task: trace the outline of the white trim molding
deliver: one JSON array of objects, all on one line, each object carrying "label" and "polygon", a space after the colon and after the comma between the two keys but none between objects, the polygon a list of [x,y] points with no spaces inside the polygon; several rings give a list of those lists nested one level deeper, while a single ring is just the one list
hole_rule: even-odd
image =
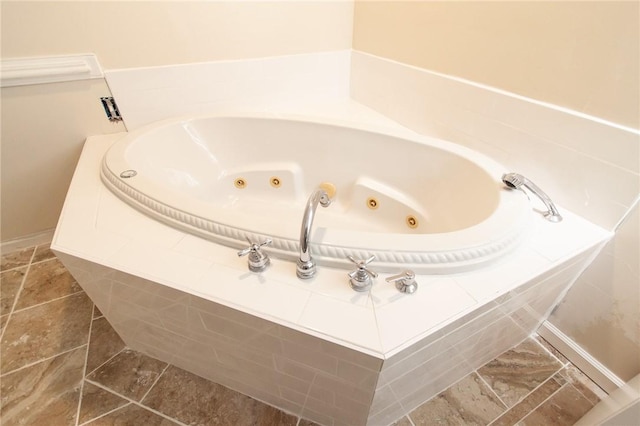
[{"label": "white trim molding", "polygon": [[55,229],[51,229],[6,241],[0,243],[0,253],[4,254],[34,246],[36,246],[50,243],[53,239]]},{"label": "white trim molding", "polygon": [[7,87],[90,79],[105,77],[96,56],[92,54],[83,54],[81,55],[4,59],[0,63],[0,87]]},{"label": "white trim molding", "polygon": [[537,331],[537,333],[554,347],[571,362],[606,392],[609,394],[625,384],[626,383],[581,347],[577,343],[548,321],[544,321]]}]

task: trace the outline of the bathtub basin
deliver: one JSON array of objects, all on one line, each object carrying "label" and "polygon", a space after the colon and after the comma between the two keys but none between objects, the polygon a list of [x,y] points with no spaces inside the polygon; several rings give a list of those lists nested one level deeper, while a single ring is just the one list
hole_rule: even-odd
[{"label": "bathtub basin", "polygon": [[499,179],[507,169],[488,158],[458,145],[408,132],[383,130],[331,121],[262,114],[258,115],[189,117],[162,121],[130,133],[114,144],[104,156],[101,169],[101,180],[120,198],[153,218],[212,241],[236,248],[246,248],[248,238],[256,243],[270,237],[274,242],[265,250],[275,257],[297,260],[301,221],[306,201],[314,189],[325,182],[334,185],[337,191],[330,207],[318,209],[311,238],[311,253],[319,265],[352,268],[348,255],[359,258],[375,255],[375,271],[390,272],[409,267],[419,273],[449,273],[470,270],[490,263],[512,251],[524,238],[531,219],[531,207],[524,192],[506,190]]}]

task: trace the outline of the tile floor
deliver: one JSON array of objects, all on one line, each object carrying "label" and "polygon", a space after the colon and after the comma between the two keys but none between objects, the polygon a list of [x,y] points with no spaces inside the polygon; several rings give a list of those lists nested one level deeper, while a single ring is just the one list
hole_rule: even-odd
[{"label": "tile floor", "polygon": [[[0,423],[5,426],[14,425],[274,425],[310,426],[314,424],[128,348],[46,245],[3,254],[1,259],[0,288],[0,392],[1,398]],[[604,396],[604,392],[539,337],[534,336],[482,367],[398,421],[394,426],[433,425],[572,425]]]}]

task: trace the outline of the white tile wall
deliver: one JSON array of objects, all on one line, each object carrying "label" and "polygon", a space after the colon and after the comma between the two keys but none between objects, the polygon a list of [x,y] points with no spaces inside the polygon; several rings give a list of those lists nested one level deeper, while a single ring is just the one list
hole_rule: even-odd
[{"label": "white tile wall", "polygon": [[311,102],[321,102],[332,99],[348,98],[350,65],[350,50],[231,61],[221,61],[182,65],[105,71],[105,76],[129,131],[158,120],[183,115],[220,111],[247,110],[258,111],[287,109],[293,103],[298,103],[301,98]]},{"label": "white tile wall", "polygon": [[416,131],[460,143],[484,153],[529,178],[546,191],[555,202],[606,229],[613,229],[640,193],[640,132],[591,117],[465,81],[360,52],[354,51],[352,55],[351,84],[352,98]]}]

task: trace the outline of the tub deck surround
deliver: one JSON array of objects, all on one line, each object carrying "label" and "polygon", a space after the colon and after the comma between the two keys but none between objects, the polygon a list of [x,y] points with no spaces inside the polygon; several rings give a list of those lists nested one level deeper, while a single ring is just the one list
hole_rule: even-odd
[{"label": "tub deck surround", "polygon": [[392,274],[381,273],[369,294],[351,291],[345,270],[319,266],[317,277],[307,282],[296,279],[294,262],[274,258],[268,271],[258,274],[248,272],[245,258],[238,258],[236,249],[219,245],[156,221],[126,205],[101,183],[99,169],[105,151],[124,135],[89,137],[75,172],[51,247],[129,346],[301,416],[323,424],[386,424],[395,420],[533,332],[610,235],[603,230],[561,208],[565,221],[553,225],[534,213],[526,242],[496,262],[479,270],[446,275],[418,275],[419,290],[413,295],[402,294],[383,279]]}]

